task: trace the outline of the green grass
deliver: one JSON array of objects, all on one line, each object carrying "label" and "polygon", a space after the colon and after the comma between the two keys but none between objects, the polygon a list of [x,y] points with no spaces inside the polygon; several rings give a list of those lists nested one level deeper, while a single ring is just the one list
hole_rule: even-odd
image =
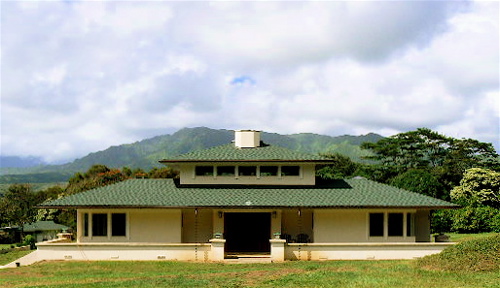
[{"label": "green grass", "polygon": [[0,244],[0,250],[4,249],[11,248],[11,245],[14,245],[15,247],[15,244]]},{"label": "green grass", "polygon": [[459,242],[467,240],[478,239],[487,237],[499,234],[497,233],[488,233],[468,234],[450,233],[452,232],[448,233],[445,233],[445,234],[450,236],[450,241],[455,242]]},{"label": "green grass", "polygon": [[[452,239],[461,243],[446,249],[448,252],[420,260],[388,261],[292,261],[270,264],[236,264],[152,261],[96,261],[92,262],[64,261],[41,262],[30,266],[0,270],[0,287],[139,287],[143,288],[152,287],[355,287],[403,287],[407,288],[420,287],[500,287],[500,266],[491,265],[491,255],[495,256],[496,251],[500,252],[493,244],[499,243],[497,234],[451,235]],[[9,263],[31,251],[21,251],[0,255],[0,266]],[[479,263],[478,259],[485,259],[489,269],[469,269],[468,263]],[[460,270],[449,269],[442,263],[449,263],[453,267],[463,264]]]},{"label": "green grass", "polygon": [[150,287],[376,287],[500,287],[500,275],[499,271],[487,272],[460,272],[430,271],[418,268],[413,260],[406,261],[335,261],[313,262],[299,261],[269,264],[233,264],[178,262],[160,261],[138,262],[119,261],[85,262],[70,261],[46,262],[24,267],[0,270],[0,287],[139,287],[143,288]]},{"label": "green grass", "polygon": [[[2,266],[10,263],[32,252],[33,251],[27,250],[29,251],[15,251],[4,254],[0,254],[0,266]],[[1,284],[0,286],[1,288]]]},{"label": "green grass", "polygon": [[422,258],[417,261],[417,266],[430,270],[437,270],[458,271],[462,272],[467,271],[500,271],[500,234],[496,234],[488,237],[480,237],[468,240],[464,240],[453,246],[448,247],[439,254],[431,255]]}]

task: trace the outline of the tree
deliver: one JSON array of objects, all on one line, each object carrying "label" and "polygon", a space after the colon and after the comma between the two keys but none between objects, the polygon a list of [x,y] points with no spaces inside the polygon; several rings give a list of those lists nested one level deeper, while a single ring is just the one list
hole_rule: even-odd
[{"label": "tree", "polygon": [[446,154],[446,150],[449,145],[450,139],[427,128],[420,128],[415,131],[402,133],[386,138],[380,140],[375,143],[366,142],[361,145],[361,148],[370,150],[376,155],[364,157],[368,159],[375,160],[385,166],[391,166],[396,168],[400,171],[405,171],[409,169],[435,167],[442,164]]},{"label": "tree", "polygon": [[485,205],[496,208],[500,208],[500,172],[493,171],[488,169],[478,168],[471,168],[466,171],[459,185],[452,189],[450,193],[453,200],[457,203],[464,206],[474,206]]},{"label": "tree", "polygon": [[93,165],[85,174],[77,173],[72,177],[70,179],[68,187],[65,189],[64,194],[69,195],[104,186],[122,181],[128,178],[124,173],[117,169],[110,169],[104,165]]},{"label": "tree", "polygon": [[171,169],[173,168],[167,167],[157,168],[155,167],[150,170],[148,174],[148,178],[174,178],[178,176],[178,171]]},{"label": "tree", "polygon": [[325,165],[321,167],[316,171],[316,175],[322,178],[327,179],[340,179],[348,177],[353,175],[361,164],[356,163],[346,156],[337,153],[331,154],[333,153],[324,153],[326,154],[321,154],[321,156],[334,160],[335,164],[329,165]]},{"label": "tree", "polygon": [[411,169],[397,176],[390,180],[390,184],[396,187],[419,193],[425,195],[430,196],[436,198],[446,199],[447,195],[446,191],[444,187],[438,180],[435,176],[426,170],[418,169]]},{"label": "tree", "polygon": [[386,138],[382,139],[375,143],[362,143],[362,148],[371,150],[374,154],[365,158],[377,161],[383,167],[389,167],[399,174],[401,174],[411,169],[420,169],[428,171],[434,175],[447,190],[451,190],[454,186],[458,185],[461,178],[466,169],[476,167],[489,168],[499,167],[498,161],[499,157],[491,143],[485,143],[472,139],[457,139],[445,136],[426,128],[420,128],[416,130],[399,134]]},{"label": "tree", "polygon": [[3,220],[4,224],[16,225],[22,227],[25,223],[29,223],[33,222],[36,214],[36,209],[33,207],[37,204],[36,201],[35,193],[33,193],[31,186],[26,184],[14,184],[10,185],[7,191],[2,199]]}]

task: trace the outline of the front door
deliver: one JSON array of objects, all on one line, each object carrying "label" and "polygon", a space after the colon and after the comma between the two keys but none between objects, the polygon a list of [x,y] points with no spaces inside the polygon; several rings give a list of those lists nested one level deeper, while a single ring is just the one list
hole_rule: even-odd
[{"label": "front door", "polygon": [[225,248],[226,252],[270,252],[270,244],[269,242],[271,230],[271,213],[225,213],[224,218],[224,236],[226,240],[226,244]]}]

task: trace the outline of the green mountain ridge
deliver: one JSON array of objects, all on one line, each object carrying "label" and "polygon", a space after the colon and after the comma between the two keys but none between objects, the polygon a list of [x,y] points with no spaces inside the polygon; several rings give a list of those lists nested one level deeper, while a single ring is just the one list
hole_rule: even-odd
[{"label": "green mountain ridge", "polygon": [[[32,183],[66,181],[73,173],[85,171],[93,165],[102,164],[112,168],[128,167],[133,169],[138,168],[148,170],[154,167],[161,167],[159,160],[196,150],[208,148],[229,143],[234,140],[234,130],[212,129],[205,127],[197,127],[195,128],[184,128],[172,134],[158,136],[127,144],[112,146],[104,150],[91,153],[70,163],[59,165],[44,165],[35,167],[10,169],[6,168],[0,168],[0,183],[20,183],[25,182]],[[376,142],[384,137],[372,133],[360,136],[353,136],[347,135],[334,137],[310,133],[305,133],[286,135],[263,132],[261,136],[263,142],[307,153],[339,153],[349,157],[356,161],[362,161],[360,157],[367,156],[369,152],[361,149],[359,145],[364,142]]]}]

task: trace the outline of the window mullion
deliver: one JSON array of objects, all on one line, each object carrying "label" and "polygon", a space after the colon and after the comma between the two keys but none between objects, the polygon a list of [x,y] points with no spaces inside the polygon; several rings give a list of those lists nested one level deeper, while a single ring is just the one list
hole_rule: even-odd
[{"label": "window mullion", "polygon": [[384,239],[388,239],[388,235],[389,227],[388,228],[389,223],[388,218],[388,212],[384,212],[384,226],[383,224],[384,230]]},{"label": "window mullion", "polygon": [[89,218],[88,223],[88,236],[91,240],[93,237],[93,213],[89,212],[88,215]]},{"label": "window mullion", "polygon": [[112,215],[111,213],[107,213],[107,237],[110,241],[111,238],[112,232]]}]

